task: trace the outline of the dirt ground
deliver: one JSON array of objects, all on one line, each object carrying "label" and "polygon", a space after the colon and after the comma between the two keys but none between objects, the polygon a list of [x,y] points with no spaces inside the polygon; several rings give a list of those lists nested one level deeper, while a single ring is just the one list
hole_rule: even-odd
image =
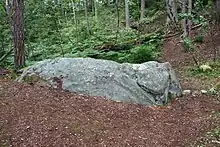
[{"label": "dirt ground", "polygon": [[[218,98],[209,95],[187,96],[176,98],[167,106],[155,107],[148,107],[140,105],[114,102],[101,97],[90,97],[83,95],[79,95],[56,89],[49,88],[39,84],[17,83],[6,78],[0,73],[0,147],[14,146],[17,147],[30,147],[34,146],[39,147],[50,146],[61,147],[69,146],[76,147],[124,147],[128,146],[133,147],[187,147],[198,145],[198,140],[204,133],[213,129],[220,125],[220,102]],[[175,70],[179,78],[184,89],[200,89],[207,85],[206,81],[198,78],[186,77],[183,69],[194,64],[190,54],[182,52],[181,48],[177,45],[178,40],[173,39],[171,40],[166,40],[163,47],[163,53],[164,61],[169,61]],[[202,46],[196,51],[199,62],[210,59],[211,55],[210,44],[206,42],[206,45]],[[218,146],[218,142],[214,142],[206,145],[211,147]]]},{"label": "dirt ground", "polygon": [[117,147],[122,146],[167,147],[188,146],[206,131],[214,128],[219,125],[220,117],[219,118],[220,106],[220,102],[213,97],[204,96],[196,97],[184,97],[174,100],[166,107],[149,107],[132,104],[117,103],[100,97],[91,97],[73,94],[39,85],[22,84],[2,79],[0,81],[0,146],[77,146],[102,146]]},{"label": "dirt ground", "polygon": [[[207,77],[209,78],[201,77],[192,77],[186,74],[189,67],[195,67],[196,65],[193,59],[193,54],[199,64],[200,65],[213,60],[214,49],[216,47],[218,59],[220,56],[220,34],[217,32],[220,32],[220,27],[214,27],[213,29],[213,33],[212,37],[207,33],[205,34],[204,41],[203,43],[198,43],[194,45],[195,47],[193,52],[184,52],[184,50],[180,43],[180,39],[176,37],[170,38],[165,40],[163,45],[161,62],[162,61],[166,61],[170,62],[176,73],[181,83],[183,89],[197,90],[206,89],[206,90],[211,88],[212,86],[216,84],[216,81],[220,80],[219,78],[213,78]],[[198,35],[198,30],[195,30],[192,34],[194,37],[197,33]]]}]

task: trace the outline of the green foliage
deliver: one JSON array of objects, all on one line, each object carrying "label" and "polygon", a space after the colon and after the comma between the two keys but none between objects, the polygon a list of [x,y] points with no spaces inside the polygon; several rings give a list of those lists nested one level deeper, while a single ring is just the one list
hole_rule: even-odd
[{"label": "green foliage", "polygon": [[184,51],[188,52],[193,50],[194,48],[192,41],[189,37],[185,37],[184,39],[183,37],[182,44]]},{"label": "green foliage", "polygon": [[189,68],[189,71],[190,75],[194,76],[203,77],[207,77],[218,78],[220,74],[220,61],[215,61],[217,62],[209,62],[203,65],[207,65],[211,67],[211,70],[203,70],[202,68],[194,67]]},{"label": "green foliage", "polygon": [[204,36],[202,35],[199,35],[195,36],[195,42],[198,43],[203,43],[204,41]]},{"label": "green foliage", "polygon": [[158,53],[156,47],[154,45],[150,44],[151,45],[144,45],[136,47],[135,48],[131,50],[131,52],[129,56],[129,62],[134,63],[141,63],[154,60],[157,59],[158,55]]},{"label": "green foliage", "polygon": [[[76,7],[75,12],[75,18],[72,8],[68,0],[59,1],[59,3],[55,3],[55,1],[44,1],[29,0],[24,1],[25,5],[24,18],[25,16],[25,36],[26,58],[27,60],[26,65],[30,65],[37,61],[49,58],[63,57],[88,57],[106,59],[122,62],[126,62],[139,63],[151,60],[156,60],[159,54],[162,40],[161,35],[152,35],[148,37],[139,36],[147,32],[154,34],[156,32],[163,30],[166,17],[164,6],[164,1],[158,0],[149,0],[146,4],[145,19],[139,23],[140,7],[140,2],[135,1],[133,0],[129,1],[131,23],[136,23],[139,27],[138,31],[133,29],[124,29],[123,23],[125,18],[124,5],[121,1],[120,3],[119,10],[119,28],[117,28],[117,23],[116,10],[114,6],[106,6],[103,1],[98,1],[98,20],[96,20],[94,15],[93,4],[88,4],[89,10],[88,14],[89,18],[91,35],[87,35],[85,14],[83,1],[73,0]],[[11,32],[4,9],[4,3],[2,0],[0,3],[0,28],[0,56],[4,55],[12,47],[11,42]],[[195,4],[200,11],[194,15],[182,14],[180,12],[180,19],[185,18],[191,19],[192,21],[202,23],[205,27],[206,23],[200,12],[204,10],[200,6],[208,8],[209,3],[197,0]],[[98,47],[107,44],[115,44],[118,46],[112,50],[106,51],[97,49]],[[3,66],[13,66],[13,53],[0,65]],[[190,41],[187,37],[184,40],[187,50],[192,50],[193,46],[193,41]],[[135,40],[138,39],[140,43],[136,44],[129,43],[130,40]],[[197,41],[202,41],[201,36]]]},{"label": "green foliage", "polygon": [[127,49],[119,51],[112,51],[104,52],[97,50],[93,49],[89,49],[82,51],[77,52],[73,54],[69,54],[65,56],[67,57],[89,57],[101,59],[111,60],[122,63],[124,62],[133,63],[141,63],[157,59],[159,55],[159,50],[160,52],[158,45],[153,44],[151,43],[147,43],[149,44],[145,44],[134,47],[128,50]]},{"label": "green foliage", "polygon": [[[180,20],[184,19],[191,20],[193,23],[201,25],[200,29],[199,30],[200,32],[198,36],[197,35],[193,41],[193,39],[188,37],[184,37],[182,40],[184,50],[187,52],[193,51],[194,49],[195,43],[202,43],[203,41],[204,36],[203,36],[205,32],[207,32],[208,21],[209,20],[205,19],[205,15],[208,13],[207,10],[205,9],[204,11],[204,8],[208,8],[210,3],[209,1],[200,0],[196,0],[194,3],[194,6],[195,12],[191,14],[187,13],[178,13],[179,18]],[[207,13],[205,13],[206,11]]]}]

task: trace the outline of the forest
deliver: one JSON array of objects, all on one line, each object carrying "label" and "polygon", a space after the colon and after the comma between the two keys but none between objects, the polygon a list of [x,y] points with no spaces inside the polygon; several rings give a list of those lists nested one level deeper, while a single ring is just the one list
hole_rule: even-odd
[{"label": "forest", "polygon": [[[203,37],[207,31],[210,23],[216,22],[218,14],[218,2],[202,0],[186,1],[164,0],[132,1],[112,1],[108,0],[104,1],[87,0],[83,1],[65,0],[46,0],[42,1],[30,0],[24,1],[20,0],[14,1],[6,0],[0,2],[0,39],[1,45],[0,56],[1,66],[13,68],[21,68],[32,64],[37,61],[50,58],[63,57],[88,57],[113,60],[119,62],[140,63],[152,60],[157,60],[160,55],[161,46],[164,39],[174,36],[179,36],[186,51],[192,50],[194,42],[202,42]],[[191,30],[199,27],[199,31],[194,38],[190,35]]]},{"label": "forest", "polygon": [[[101,146],[118,147],[122,146],[171,147],[183,146],[196,147],[216,147],[220,145],[220,26],[220,0],[0,0],[0,146],[89,146]],[[143,93],[145,99],[153,99],[152,103],[146,101],[147,106],[136,103],[106,99],[108,91],[113,97],[114,93],[110,90],[116,90],[116,94],[129,98],[126,94],[135,91],[134,100]],[[104,95],[87,95],[80,88],[89,84],[74,84],[88,77],[93,78],[92,72],[95,78],[102,78],[96,83],[95,92],[98,86],[105,91]],[[162,105],[154,105],[161,99],[155,99],[158,95],[166,97],[166,101],[160,100]],[[177,91],[176,97],[171,100],[172,95],[167,91],[171,89]],[[52,88],[45,81],[58,84]],[[74,91],[77,85],[83,93],[78,93]],[[55,76],[43,79],[47,73]],[[25,76],[35,72],[37,76]],[[60,62],[60,66],[55,66],[55,62]],[[85,89],[89,94],[93,89]],[[115,79],[122,80],[122,83],[115,81]],[[73,88],[73,92],[66,88]],[[75,63],[66,63],[71,60]],[[156,93],[153,88],[159,89]],[[138,90],[133,89],[134,84]],[[92,66],[87,68],[86,64]],[[166,87],[160,89],[161,85]]]}]

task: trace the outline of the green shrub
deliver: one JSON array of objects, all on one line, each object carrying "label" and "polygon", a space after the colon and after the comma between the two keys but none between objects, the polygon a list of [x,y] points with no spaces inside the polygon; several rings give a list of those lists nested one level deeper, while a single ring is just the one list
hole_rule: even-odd
[{"label": "green shrub", "polygon": [[195,42],[199,43],[203,43],[204,39],[204,36],[203,35],[199,35],[195,37]]},{"label": "green shrub", "polygon": [[150,44],[148,45],[143,45],[136,47],[133,49],[131,51],[129,62],[134,63],[141,63],[153,60],[156,60],[158,56],[158,52],[155,46]]},{"label": "green shrub", "polygon": [[207,63],[202,65],[199,67],[193,67],[189,68],[189,71],[190,75],[194,76],[203,77],[209,77],[218,78],[220,74],[220,67],[219,63],[220,61],[215,61],[217,62],[207,62]]}]

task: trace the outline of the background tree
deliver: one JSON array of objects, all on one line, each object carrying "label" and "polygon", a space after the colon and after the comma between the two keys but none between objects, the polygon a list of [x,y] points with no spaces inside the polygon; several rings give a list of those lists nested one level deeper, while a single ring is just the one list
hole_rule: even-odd
[{"label": "background tree", "polygon": [[90,27],[88,15],[88,0],[85,0],[84,3],[85,10],[86,24],[87,30],[87,34],[90,35]]},{"label": "background tree", "polygon": [[125,12],[126,24],[126,28],[129,28],[130,26],[130,21],[129,8],[129,0],[125,0]]},{"label": "background tree", "polygon": [[145,0],[141,0],[141,7],[140,20],[143,20],[145,13]]},{"label": "background tree", "polygon": [[12,0],[12,34],[14,46],[14,60],[15,68],[18,69],[24,67],[25,63],[25,54],[24,37],[24,29],[23,12],[23,0]]},{"label": "background tree", "polygon": [[[13,65],[15,52],[10,52],[13,37],[13,45],[21,47],[15,40],[22,40],[23,35],[19,35],[15,33],[10,33],[20,29],[20,34],[25,27],[25,43],[24,41],[25,50],[21,52],[26,54],[18,57],[26,57],[26,65],[30,65],[37,61],[43,60],[47,58],[66,57],[88,57],[114,60],[120,62],[139,62],[157,59],[157,53],[161,46],[162,39],[167,28],[165,27],[166,19],[177,29],[169,28],[170,32],[176,34],[182,33],[183,28],[182,23],[183,17],[186,21],[186,34],[190,33],[190,21],[193,28],[201,23],[202,18],[208,19],[207,14],[213,10],[205,9],[213,0],[200,0],[192,1],[192,5],[190,5],[190,0],[187,0],[188,5],[185,5],[185,13],[181,13],[181,8],[182,0],[149,0],[144,4],[145,1],[129,0],[120,1],[116,0],[48,0],[41,1],[35,0],[27,0],[23,1],[25,8],[23,11],[24,18],[18,19],[24,24],[14,26],[18,20],[12,22],[11,18],[15,18],[12,7],[12,0],[0,1],[0,45],[1,49],[0,54],[0,65],[11,67]],[[146,58],[136,56],[141,52],[141,56],[150,56]],[[10,2],[8,7],[6,7],[6,2]],[[216,0],[212,5],[217,5]],[[190,6],[194,8],[190,12]],[[202,5],[203,9],[198,9]],[[8,13],[6,8],[10,8]],[[131,29],[125,29],[129,27]]]},{"label": "background tree", "polygon": [[167,25],[170,24],[174,26],[176,28],[177,28],[178,22],[178,17],[177,12],[176,1],[174,0],[165,0],[165,5],[167,13],[167,17],[166,21]]},{"label": "background tree", "polygon": [[[184,17],[183,16],[182,23],[183,37],[186,37],[187,35],[187,19]],[[187,6],[186,7],[186,3],[187,5],[186,0],[182,0],[181,3],[182,14],[185,14],[186,12],[186,8]]]},{"label": "background tree", "polygon": [[[192,15],[192,0],[188,0],[188,14],[191,19],[192,17],[191,18]],[[192,22],[192,21],[190,18],[188,21],[188,34],[190,38],[191,36]]]}]

